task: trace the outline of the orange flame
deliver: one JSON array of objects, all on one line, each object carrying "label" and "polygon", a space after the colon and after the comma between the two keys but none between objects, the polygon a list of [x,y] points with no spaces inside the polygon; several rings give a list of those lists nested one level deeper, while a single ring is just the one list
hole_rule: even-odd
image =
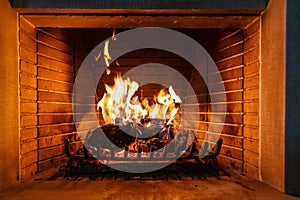
[{"label": "orange flame", "polygon": [[115,28],[113,31],[112,40],[115,40],[113,41],[117,40],[115,32]]}]

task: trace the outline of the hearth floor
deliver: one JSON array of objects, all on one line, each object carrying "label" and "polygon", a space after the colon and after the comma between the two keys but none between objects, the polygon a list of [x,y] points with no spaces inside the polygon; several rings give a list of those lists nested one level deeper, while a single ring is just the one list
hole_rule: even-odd
[{"label": "hearth floor", "polygon": [[[300,199],[280,193],[269,186],[260,182],[248,179],[238,174],[222,175],[218,178],[213,176],[208,176],[204,178],[197,178],[182,174],[180,179],[163,178],[159,179],[149,178],[143,178],[143,175],[131,175],[130,179],[116,178],[116,173],[106,173],[107,177],[102,179],[100,176],[93,177],[89,176],[78,176],[74,177],[54,176],[50,179],[38,178],[32,181],[17,184],[8,188],[0,193],[0,199],[7,200],[33,200],[37,199],[50,200],[68,200],[85,199],[83,200],[114,199],[124,199],[128,200],[135,199],[169,199],[176,200],[193,199],[197,200],[202,199],[240,199],[238,200],[247,199],[255,200],[258,199],[287,200]],[[161,177],[167,177],[165,175]]]}]

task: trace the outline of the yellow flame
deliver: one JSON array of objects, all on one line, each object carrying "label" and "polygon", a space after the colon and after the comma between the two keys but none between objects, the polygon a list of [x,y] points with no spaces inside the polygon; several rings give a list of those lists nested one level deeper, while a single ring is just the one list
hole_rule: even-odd
[{"label": "yellow flame", "polygon": [[175,91],[174,91],[172,86],[169,87],[169,92],[171,96],[172,99],[174,99],[175,103],[182,103],[182,102],[179,96],[176,95]]},{"label": "yellow flame", "polygon": [[104,58],[107,68],[109,65],[109,60],[111,60],[111,58],[108,51],[109,41],[110,40],[106,40],[105,42],[104,51]]},{"label": "yellow flame", "polygon": [[148,98],[144,98],[141,102],[137,96],[133,96],[139,87],[138,83],[129,79],[123,79],[119,73],[114,80],[114,85],[110,86],[106,84],[105,87],[106,92],[98,103],[97,106],[98,111],[101,107],[103,118],[106,124],[113,124],[117,123],[126,124],[130,122],[139,122],[143,119],[147,118],[168,120],[167,124],[171,122],[178,111],[178,108],[176,108],[175,103],[181,102],[180,97],[176,95],[171,85],[168,90],[162,89],[157,96],[154,96],[155,102],[150,106]]},{"label": "yellow flame", "polygon": [[106,70],[106,74],[109,75],[111,72],[109,68],[107,66]]},{"label": "yellow flame", "polygon": [[112,40],[116,41],[117,40],[115,32],[115,28],[113,31]]}]

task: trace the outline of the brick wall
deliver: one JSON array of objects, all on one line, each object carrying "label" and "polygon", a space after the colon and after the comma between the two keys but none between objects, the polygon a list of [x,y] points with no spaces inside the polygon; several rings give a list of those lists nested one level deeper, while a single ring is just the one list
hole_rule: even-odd
[{"label": "brick wall", "polygon": [[67,39],[69,38],[65,30],[59,29],[37,29],[37,85],[38,95],[37,99],[38,125],[38,171],[43,171],[52,167],[59,166],[65,159],[65,152],[63,142],[67,138],[75,139],[75,130],[72,112],[72,94],[74,78],[74,48],[72,43]]},{"label": "brick wall", "polygon": [[[220,136],[223,140],[223,144],[219,158],[220,162],[225,165],[229,165],[238,170],[242,170],[243,152],[243,34],[242,30],[234,29],[215,29],[213,30],[207,30],[198,36],[200,44],[206,49],[216,64],[223,81],[218,83],[216,77],[216,72],[203,75],[207,77],[202,77],[197,73],[192,74],[191,81],[190,81],[193,86],[199,85],[200,86],[197,97],[198,99],[200,112],[199,123],[199,127],[196,131],[196,137],[200,146],[205,139],[206,135],[214,135],[218,132],[208,132],[208,125],[217,126],[221,125],[219,121],[211,121],[211,105],[226,105],[227,109],[227,113],[218,113],[221,114],[226,114],[224,126]],[[204,83],[204,79],[206,79],[209,86],[214,87],[215,85],[224,84],[226,98],[226,102],[211,102],[211,96],[215,96],[220,95],[220,92],[213,91],[209,94],[207,88]],[[207,68],[211,67],[208,63]]]},{"label": "brick wall", "polygon": [[[128,53],[117,59],[119,63],[113,62],[110,67],[111,75],[102,75],[97,90],[97,97],[87,97],[95,98],[95,102],[101,98],[104,92],[103,84],[113,84],[113,78],[117,72],[124,73],[136,66],[150,62],[168,65],[183,75],[191,84],[197,95],[196,97],[187,96],[182,98],[187,102],[193,102],[196,98],[199,103],[199,113],[192,112],[188,114],[197,116],[195,123],[199,123],[199,127],[195,130],[199,143],[202,143],[209,124],[220,125],[219,121],[211,121],[211,105],[216,104],[227,105],[226,118],[221,137],[224,141],[219,161],[224,165],[230,166],[239,171],[244,171],[249,177],[258,178],[258,153],[259,137],[258,133],[259,85],[259,20],[255,20],[243,30],[237,29],[183,29],[179,30],[198,41],[208,52],[216,64],[222,77],[222,82],[216,82],[215,73],[207,74],[203,77],[186,61],[178,56],[168,52],[150,49],[139,50]],[[83,60],[90,50],[112,34],[113,29],[58,29],[52,28],[36,29],[25,20],[21,18],[20,29],[20,53],[21,57],[20,64],[21,106],[21,148],[22,152],[23,172],[27,174],[33,174],[37,171],[43,171],[61,164],[65,159],[63,144],[64,138],[72,138],[78,145],[82,145],[76,133],[72,113],[72,92],[74,79]],[[211,95],[219,95],[218,91],[208,94],[204,79],[205,78],[210,86],[224,84],[227,102],[211,102]],[[141,96],[152,98],[154,91],[158,91],[162,87],[155,85],[142,87],[138,92]],[[158,78],[163,74],[153,74]],[[89,121],[85,121],[83,125],[88,125]],[[95,77],[100,76],[96,71]],[[94,107],[96,105],[82,105]],[[178,88],[183,91],[186,88]]]},{"label": "brick wall", "polygon": [[36,28],[27,21],[21,16],[20,21],[19,37],[20,43],[19,42],[20,52],[20,60],[19,67],[20,72],[19,76],[20,86],[20,150],[20,159],[21,179],[24,180],[28,179],[33,176],[34,176],[37,171],[37,163],[36,163],[38,155],[38,132],[37,127],[38,123],[37,110],[37,75],[36,34]]},{"label": "brick wall", "polygon": [[[199,103],[200,115],[199,120],[200,124],[196,134],[199,144],[203,143],[206,134],[214,135],[214,132],[208,132],[208,127],[210,124],[217,126],[219,122],[215,122],[211,121],[211,107],[213,103],[209,101],[211,96],[220,94],[214,92],[209,94],[203,79],[206,78],[209,85],[225,84],[226,102],[215,102],[218,104],[225,104],[227,108],[226,116],[224,126],[220,136],[223,140],[223,144],[219,160],[223,165],[230,166],[239,171],[245,173],[249,177],[259,179],[259,91],[259,69],[260,65],[259,56],[260,31],[259,17],[247,26],[244,30],[236,29],[219,29],[203,31],[198,38],[198,40],[208,52],[216,64],[222,77],[223,81],[219,83],[215,81],[215,73],[211,74],[206,74],[206,77],[201,77],[199,73],[193,73],[190,81],[198,93],[197,98]],[[192,103],[194,97],[188,97]]]},{"label": "brick wall", "polygon": [[244,139],[243,143],[244,149],[244,172],[250,177],[257,179],[259,179],[259,117],[259,92],[260,88],[259,84],[260,74],[259,75],[260,67],[259,53],[260,49],[260,19],[258,18],[247,26],[244,31],[244,93],[244,125],[243,129],[244,133]]}]

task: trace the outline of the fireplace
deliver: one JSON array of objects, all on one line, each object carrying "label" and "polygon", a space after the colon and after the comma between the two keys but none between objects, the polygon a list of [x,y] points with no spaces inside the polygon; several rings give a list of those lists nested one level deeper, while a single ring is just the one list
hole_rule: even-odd
[{"label": "fireplace", "polygon": [[[71,5],[71,10],[34,8],[36,4],[28,5],[18,1],[12,1],[12,5],[18,14],[18,56],[19,136],[19,161],[18,178],[23,181],[32,179],[38,174],[63,165],[67,160],[64,143],[65,139],[71,140],[74,150],[82,148],[86,138],[79,136],[74,119],[73,95],[73,88],[76,78],[84,60],[98,44],[108,39],[118,44],[118,35],[116,42],[110,39],[112,35],[143,27],[158,27],[170,29],[191,38],[202,46],[219,70],[215,72],[209,72],[210,62],[205,66],[207,70],[205,74],[197,72],[192,64],[185,59],[171,52],[151,48],[135,50],[125,54],[113,61],[108,68],[110,72],[104,73],[97,83],[93,106],[101,126],[105,123],[102,116],[103,111],[96,111],[97,103],[106,91],[104,84],[112,85],[118,73],[123,74],[141,65],[155,63],[170,67],[186,79],[195,92],[194,96],[179,96],[186,104],[184,111],[195,120],[198,126],[188,130],[193,132],[199,149],[206,140],[206,134],[218,134],[208,129],[210,125],[221,126],[221,133],[219,137],[224,141],[218,159],[221,166],[228,167],[250,178],[258,180],[264,179],[263,175],[268,183],[282,190],[283,186],[271,177],[279,172],[268,171],[266,166],[269,161],[278,164],[267,149],[277,145],[281,150],[283,145],[271,144],[273,136],[262,135],[262,130],[266,131],[273,129],[263,119],[270,118],[262,97],[268,97],[272,95],[263,91],[269,91],[270,87],[264,76],[268,68],[261,69],[264,63],[272,63],[265,53],[263,47],[270,47],[267,34],[268,12],[264,14],[267,2],[254,6],[249,10],[239,4],[234,12],[225,6],[223,10],[217,6],[213,9],[207,4],[202,5],[207,9],[194,9],[192,4],[184,5],[182,9],[178,4],[170,7],[163,5],[155,9],[148,5],[142,10],[138,10],[139,4],[129,8],[121,4],[119,9],[112,9],[114,5],[108,4],[85,5],[84,9],[79,9],[81,5]],[[146,97],[151,98],[161,89],[162,85],[149,84],[138,88],[136,93],[142,101]],[[162,79],[173,76],[155,69],[153,76]],[[212,115],[225,115],[224,123],[212,120]],[[226,111],[219,113],[213,111],[212,106],[226,106]],[[224,84],[224,91],[209,92],[209,87],[216,87]],[[227,100],[216,102],[211,100],[223,94]],[[197,104],[198,111],[189,110],[189,106]],[[221,81],[214,77],[218,73],[222,77]],[[99,52],[100,59],[104,58],[103,52]],[[143,77],[143,71],[135,76]],[[176,92],[185,88],[174,88]],[[57,7],[63,7],[58,2]],[[87,127],[90,121],[85,121]],[[278,179],[282,179],[281,172]],[[277,89],[279,93],[284,90]],[[92,8],[96,6],[99,10]],[[279,168],[284,169],[280,164]]]},{"label": "fireplace", "polygon": [[[187,101],[186,109],[189,115],[195,117],[195,123],[199,123],[198,129],[193,128],[200,147],[210,124],[223,125],[210,120],[212,104],[224,104],[227,108],[225,120],[221,135],[223,144],[219,158],[221,164],[232,167],[236,170],[242,171],[250,177],[258,179],[258,152],[259,138],[258,134],[259,74],[259,56],[260,28],[259,17],[255,16],[247,17],[235,21],[235,17],[228,28],[226,24],[222,28],[214,26],[201,28],[190,27],[183,22],[178,22],[180,28],[173,29],[195,39],[211,56],[217,67],[222,78],[222,82],[216,82],[215,72],[206,74],[202,77],[187,61],[172,53],[151,49],[137,50],[126,54],[119,58],[108,67],[111,71],[111,75],[103,74],[99,82],[96,99],[100,100],[104,92],[104,84],[112,85],[117,72],[123,74],[134,67],[151,62],[164,64],[176,70],[188,80],[197,95],[181,97]],[[72,96],[74,80],[82,62],[91,50],[102,41],[110,37],[114,31],[118,33],[128,30],[121,27],[107,28],[55,28],[39,27],[32,25],[31,18],[37,18],[37,16],[20,16],[20,67],[21,149],[22,177],[26,179],[37,172],[41,172],[60,165],[66,160],[64,145],[64,139],[71,139],[79,148],[82,144],[74,124],[72,106]],[[219,91],[209,94],[203,78],[206,78],[211,85],[224,84],[225,89],[226,101],[213,103],[210,99],[212,95],[216,96],[221,95]],[[152,97],[158,90],[154,85],[146,86],[139,93],[147,97]],[[199,112],[194,111],[188,106],[196,102],[195,97],[198,101]],[[157,69],[153,75],[163,79],[171,74],[161,75]],[[154,25],[153,21],[145,19],[144,23],[148,26]],[[176,21],[176,17],[168,15],[169,21]],[[132,26],[122,22],[121,26]],[[168,28],[174,28],[169,24],[164,24]]]}]

